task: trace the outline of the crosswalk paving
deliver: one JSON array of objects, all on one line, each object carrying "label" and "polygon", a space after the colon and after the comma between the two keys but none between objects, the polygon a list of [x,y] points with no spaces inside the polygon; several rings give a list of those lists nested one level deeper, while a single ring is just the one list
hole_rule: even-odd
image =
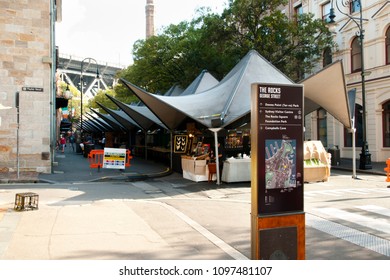
[{"label": "crosswalk paving", "polygon": [[[308,212],[306,214],[306,225],[339,238],[381,254],[390,257],[390,239],[386,238],[390,233],[390,209],[374,205],[357,205],[346,209],[330,208],[313,208]],[[362,227],[369,229],[362,231]]]},{"label": "crosswalk paving", "polygon": [[342,197],[348,195],[354,194],[355,195],[363,195],[361,196],[372,194],[385,194],[390,195],[390,188],[351,188],[347,189],[325,190],[305,191],[304,194],[304,198],[309,200],[314,198],[325,197],[323,196],[336,197]]}]

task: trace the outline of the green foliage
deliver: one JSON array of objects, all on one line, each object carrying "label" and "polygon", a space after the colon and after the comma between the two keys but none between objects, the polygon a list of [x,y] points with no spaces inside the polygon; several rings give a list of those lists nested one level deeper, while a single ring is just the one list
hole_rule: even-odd
[{"label": "green foliage", "polygon": [[98,103],[110,109],[116,110],[119,108],[105,95],[107,94],[112,96],[115,97],[115,92],[112,90],[100,90],[93,99],[89,100],[88,105],[89,108],[92,108],[99,112],[107,113],[98,105]]},{"label": "green foliage", "polygon": [[[133,48],[134,64],[120,73],[121,77],[153,93],[163,93],[176,83],[186,88],[203,70],[207,70],[218,79],[221,80],[243,56],[253,49],[257,51],[279,69],[293,80],[298,81],[302,79],[305,73],[309,73],[322,56],[322,51],[327,47],[334,47],[331,34],[322,19],[316,19],[310,14],[305,14],[293,19],[287,17],[280,8],[285,6],[289,2],[285,0],[229,0],[229,5],[221,15],[211,13],[206,9],[199,9],[196,18],[189,22],[184,21],[176,25],[171,25],[162,30],[161,34],[152,37],[146,40],[140,40],[135,43]],[[132,95],[123,85],[118,85],[115,89],[121,96]]]}]

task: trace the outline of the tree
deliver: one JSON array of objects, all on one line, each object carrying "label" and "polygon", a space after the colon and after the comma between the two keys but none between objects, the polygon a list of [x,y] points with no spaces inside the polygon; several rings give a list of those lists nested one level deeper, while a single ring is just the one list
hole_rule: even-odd
[{"label": "tree", "polygon": [[118,108],[115,103],[114,103],[105,95],[107,94],[112,96],[115,97],[115,92],[112,90],[100,90],[93,99],[90,99],[88,103],[88,107],[91,108],[95,109],[100,112],[104,112],[104,111],[98,104],[98,103],[110,109],[117,110]]},{"label": "tree", "polygon": [[230,0],[229,8],[224,11],[223,16],[225,20],[232,36],[228,39],[236,46],[241,48],[242,56],[251,49],[256,50],[276,67],[292,79],[296,81],[302,79],[304,74],[310,72],[321,56],[323,50],[327,47],[333,47],[334,45],[331,33],[321,19],[314,19],[314,15],[310,14],[303,14],[290,18],[279,8],[287,5],[289,1],[283,0]]},{"label": "tree", "polygon": [[122,77],[129,81],[153,93],[164,92],[177,82],[184,88],[190,84],[202,70],[207,70],[220,80],[233,68],[236,63],[252,49],[256,50],[276,67],[292,79],[298,81],[302,79],[305,73],[310,73],[313,66],[317,63],[326,47],[334,47],[332,36],[322,19],[314,19],[313,14],[304,14],[290,18],[282,12],[282,8],[286,6],[288,0],[229,0],[229,5],[221,15],[213,14],[206,9],[200,9],[196,18],[189,22],[184,21],[176,25],[171,25],[164,29],[161,34],[148,39],[137,41],[134,46],[134,64],[124,71]]}]

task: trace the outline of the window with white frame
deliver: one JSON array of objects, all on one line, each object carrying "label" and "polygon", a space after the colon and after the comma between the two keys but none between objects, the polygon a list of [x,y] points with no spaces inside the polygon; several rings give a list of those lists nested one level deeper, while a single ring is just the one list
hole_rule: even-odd
[{"label": "window with white frame", "polygon": [[355,37],[352,42],[351,45],[351,73],[361,71],[362,67],[361,58],[361,43],[359,37]]},{"label": "window with white frame", "polygon": [[390,64],[390,28],[389,26],[386,32],[385,38],[385,42],[386,46],[385,48],[386,52],[386,64]]},{"label": "window with white frame", "polygon": [[331,3],[330,1],[325,3],[321,6],[322,12],[322,17],[323,21],[327,23],[328,22],[330,21],[329,17],[331,8]]}]

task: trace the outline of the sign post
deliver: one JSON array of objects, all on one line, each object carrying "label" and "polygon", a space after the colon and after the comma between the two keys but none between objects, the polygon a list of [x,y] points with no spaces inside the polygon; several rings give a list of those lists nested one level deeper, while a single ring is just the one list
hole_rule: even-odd
[{"label": "sign post", "polygon": [[252,196],[251,221],[252,259],[305,259],[305,217],[303,207],[303,123],[304,116],[303,99],[303,85],[252,84],[251,132],[251,139],[252,177],[251,184]]}]

